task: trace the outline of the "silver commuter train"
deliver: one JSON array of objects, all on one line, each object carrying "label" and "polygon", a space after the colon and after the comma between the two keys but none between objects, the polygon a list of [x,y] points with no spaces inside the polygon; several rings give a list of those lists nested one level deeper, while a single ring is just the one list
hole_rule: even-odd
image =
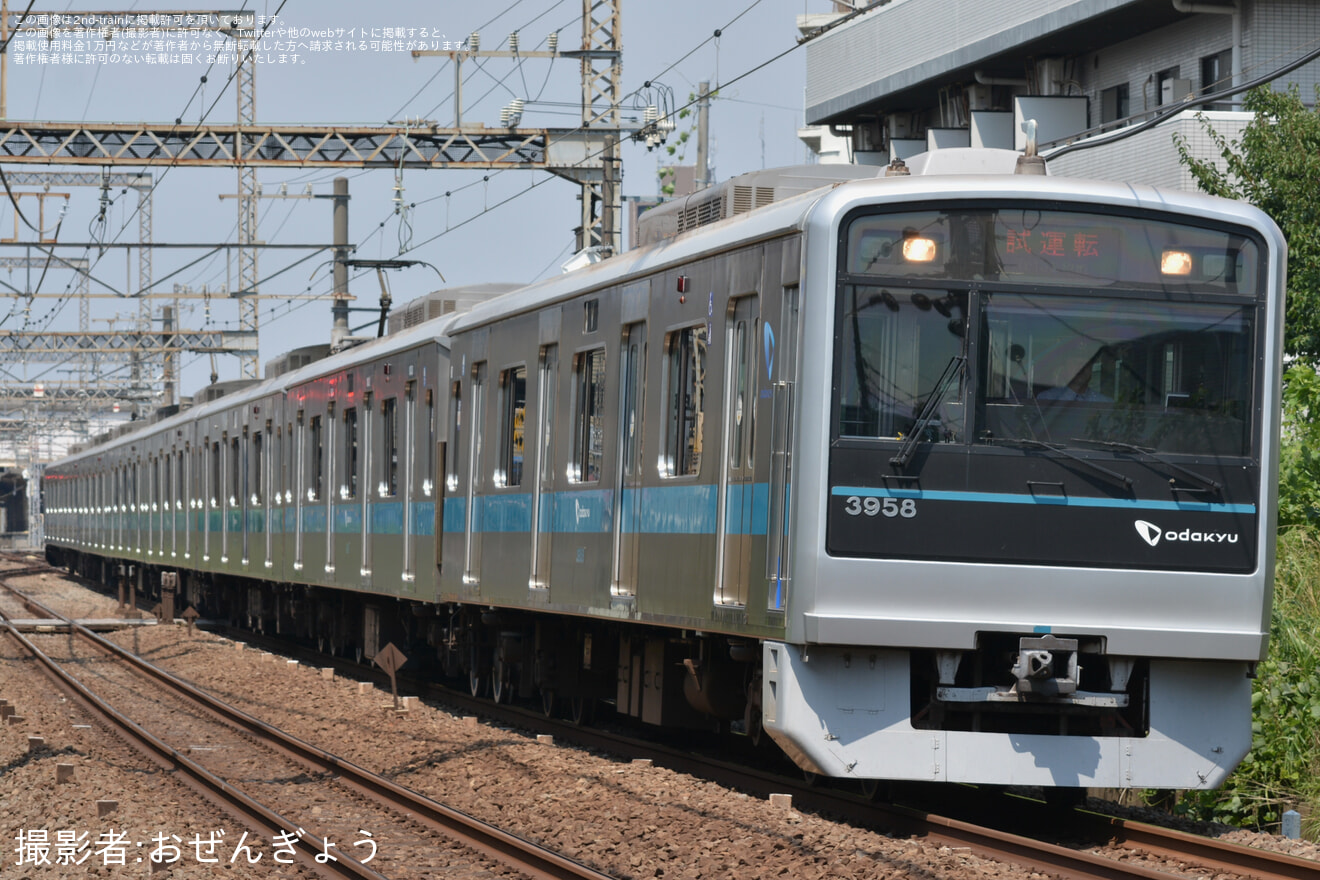
[{"label": "silver commuter train", "polygon": [[[220,604],[233,616],[371,654],[387,639],[431,646],[443,669],[498,697],[539,697],[547,711],[564,698],[578,717],[599,701],[653,724],[765,732],[804,769],[827,776],[1069,786],[1202,788],[1216,785],[1250,747],[1250,676],[1266,645],[1272,577],[1285,243],[1270,219],[1244,204],[1134,186],[1014,174],[1013,153],[949,150],[917,158],[907,173],[815,190],[503,296],[456,319],[326,359],[287,377],[83,452],[49,470],[51,552],[59,561],[132,560],[148,572],[168,566],[122,533],[140,534],[158,495],[191,512],[146,526],[146,542],[212,550],[181,563],[191,599]],[[175,451],[178,474],[117,491],[114,473],[150,465],[152,444]]]}]

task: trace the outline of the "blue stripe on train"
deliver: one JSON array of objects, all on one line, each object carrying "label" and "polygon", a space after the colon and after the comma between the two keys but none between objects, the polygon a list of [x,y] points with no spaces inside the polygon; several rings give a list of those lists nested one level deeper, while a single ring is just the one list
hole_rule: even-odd
[{"label": "blue stripe on train", "polygon": [[1138,510],[1201,511],[1206,512],[1255,514],[1257,509],[1255,504],[1231,504],[1164,500],[1079,497],[1040,497],[1028,494],[994,493],[837,486],[830,489],[833,496],[888,497],[898,499],[908,498],[921,500],[1011,504],[1024,504],[1098,508],[1114,508]]},{"label": "blue stripe on train", "polygon": [[[623,490],[623,530],[655,534],[715,534],[718,519],[717,488],[709,484],[688,484]],[[542,493],[538,526],[541,532],[608,534],[613,526],[615,491],[604,489]],[[533,496],[529,493],[476,496],[473,501],[475,531],[495,533],[527,533],[531,528]],[[726,533],[766,535],[769,501],[767,483],[729,485],[726,512]],[[403,501],[377,501],[368,505],[372,533],[401,535],[403,531]],[[360,534],[363,516],[361,500],[330,507],[335,534]],[[467,499],[462,495],[443,499],[443,532],[458,535],[465,531]],[[411,534],[422,536],[435,535],[435,502],[412,502]],[[324,534],[328,520],[325,504],[303,506],[301,513],[303,534]],[[294,534],[299,511],[292,505],[270,511],[272,534]],[[221,532],[221,511],[195,513],[194,523],[200,532],[203,518],[209,518],[213,535]],[[265,511],[248,511],[247,519],[249,532],[264,532]],[[242,514],[231,510],[228,515],[231,532],[238,532]]]}]

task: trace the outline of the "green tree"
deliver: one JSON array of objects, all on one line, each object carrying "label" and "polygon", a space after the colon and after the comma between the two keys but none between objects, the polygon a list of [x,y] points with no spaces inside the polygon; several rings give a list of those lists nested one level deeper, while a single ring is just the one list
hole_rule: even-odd
[{"label": "green tree", "polygon": [[1255,114],[1238,139],[1231,140],[1215,130],[1202,115],[1200,124],[1218,148],[1221,163],[1192,157],[1186,138],[1176,134],[1175,145],[1200,188],[1210,194],[1247,201],[1262,209],[1279,225],[1289,245],[1285,340],[1284,347],[1288,362],[1284,385],[1284,432],[1281,457],[1279,521],[1281,526],[1320,522],[1320,380],[1315,369],[1320,366],[1320,110],[1307,110],[1296,86],[1281,93],[1262,86],[1246,94],[1244,108]]},{"label": "green tree", "polygon": [[1320,196],[1320,111],[1307,110],[1295,85],[1286,94],[1261,87],[1246,94],[1243,108],[1255,114],[1238,140],[1231,140],[1214,130],[1203,116],[1200,123],[1219,149],[1223,166],[1192,156],[1185,138],[1175,135],[1175,145],[1201,189],[1211,194],[1246,201],[1262,209],[1281,227],[1289,246],[1285,353],[1315,365],[1320,363]]},{"label": "green tree", "polygon": [[1201,116],[1201,124],[1217,146],[1222,164],[1193,158],[1185,138],[1174,137],[1182,160],[1204,192],[1247,201],[1264,210],[1280,227],[1289,245],[1283,401],[1283,433],[1280,455],[1279,526],[1269,657],[1259,665],[1253,688],[1252,751],[1219,791],[1187,793],[1179,808],[1197,816],[1251,826],[1276,825],[1284,809],[1299,807],[1307,817],[1307,837],[1316,837],[1320,803],[1320,653],[1315,650],[1315,634],[1320,628],[1320,460],[1320,266],[1320,112],[1306,109],[1295,86],[1285,93],[1263,88],[1248,93],[1243,106],[1255,114],[1236,141],[1222,136]]}]

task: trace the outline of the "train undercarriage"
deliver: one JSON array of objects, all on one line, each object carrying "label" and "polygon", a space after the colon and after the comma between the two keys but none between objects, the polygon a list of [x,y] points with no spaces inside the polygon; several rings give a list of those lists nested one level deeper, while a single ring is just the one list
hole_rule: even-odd
[{"label": "train undercarriage", "polygon": [[[453,603],[426,603],[320,587],[179,570],[175,609],[195,608],[202,617],[261,634],[286,637],[330,655],[362,661],[372,659],[390,643],[409,659],[407,669],[416,675],[442,679],[498,702],[520,701],[539,705],[547,714],[562,713],[576,721],[588,720],[598,705],[610,705],[619,714],[665,728],[746,733],[760,741],[760,650],[754,641],[694,632]],[[47,560],[86,579],[152,601],[161,600],[164,568],[48,547]]]}]

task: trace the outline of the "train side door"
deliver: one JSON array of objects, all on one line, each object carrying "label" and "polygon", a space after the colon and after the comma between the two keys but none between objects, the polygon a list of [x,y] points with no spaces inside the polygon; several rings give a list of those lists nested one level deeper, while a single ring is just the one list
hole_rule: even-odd
[{"label": "train side door", "polygon": [[626,597],[635,595],[638,581],[638,543],[641,530],[642,472],[642,451],[646,346],[646,326],[644,321],[626,326],[620,362],[619,465],[616,471],[612,595]]},{"label": "train side door", "polygon": [[532,590],[547,590],[550,583],[551,544],[553,537],[553,506],[555,475],[554,459],[558,376],[558,344],[549,344],[541,347],[538,369],[537,412],[537,438],[536,473],[533,489],[532,512],[532,552],[529,585]]},{"label": "train side door", "polygon": [[724,416],[722,430],[723,443],[720,476],[720,576],[714,601],[724,605],[746,605],[750,575],[751,539],[755,485],[755,412],[758,395],[757,363],[759,319],[759,299],[754,295],[733,299],[726,329]]}]

